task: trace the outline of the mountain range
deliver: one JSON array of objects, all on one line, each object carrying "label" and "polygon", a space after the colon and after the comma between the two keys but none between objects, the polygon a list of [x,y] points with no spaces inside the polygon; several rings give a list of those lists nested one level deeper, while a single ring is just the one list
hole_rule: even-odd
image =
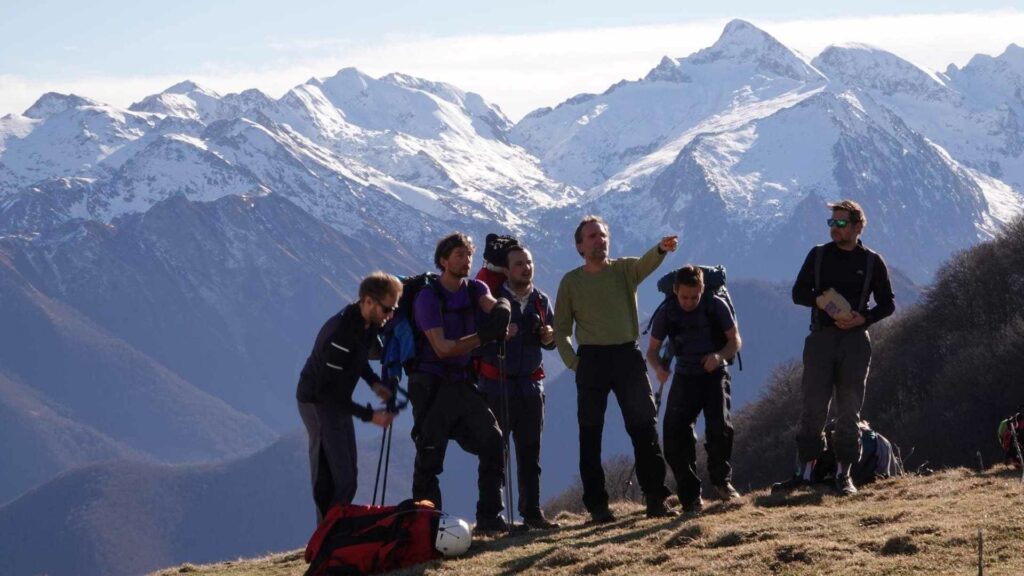
[{"label": "mountain range", "polygon": [[[746,21],[730,21],[715,44],[686,57],[666,57],[639,79],[620,81],[600,94],[582,94],[513,122],[481,96],[450,85],[395,73],[376,79],[349,67],[328,78],[312,78],[275,100],[255,89],[223,96],[187,80],[123,109],[77,95],[46,93],[28,110],[0,118],[0,362],[0,456],[11,464],[0,470],[0,516],[30,519],[50,501],[32,489],[57,481],[83,503],[94,493],[79,467],[102,461],[130,462],[155,478],[181,468],[249,457],[299,426],[293,399],[296,377],[321,323],[354,296],[359,278],[375,268],[406,274],[430,269],[434,243],[451,230],[464,230],[480,241],[487,232],[514,233],[534,249],[539,286],[553,294],[561,273],[581,263],[570,238],[581,215],[596,212],[611,224],[613,256],[639,254],[666,234],[679,234],[682,248],[662,268],[693,262],[727,265],[736,292],[749,367],[736,377],[737,403],[752,400],[775,364],[797,355],[807,311],[788,305],[788,285],[811,246],[826,240],[827,201],[849,196],[862,203],[870,219],[863,240],[882,253],[898,281],[897,304],[908,305],[951,254],[992,238],[1024,208],[1024,49],[1012,44],[998,57],[979,55],[963,66],[930,73],[886,51],[862,45],[831,46],[811,60]],[[552,354],[546,441],[559,454],[573,451],[572,402],[571,385]],[[568,484],[576,464],[556,457],[545,464],[546,476]],[[645,284],[639,302],[649,313],[660,296]],[[63,516],[47,530],[87,530]],[[471,509],[470,490],[459,490],[454,509]],[[83,547],[95,551],[95,540],[74,536]],[[225,543],[221,558],[239,553]]]}]

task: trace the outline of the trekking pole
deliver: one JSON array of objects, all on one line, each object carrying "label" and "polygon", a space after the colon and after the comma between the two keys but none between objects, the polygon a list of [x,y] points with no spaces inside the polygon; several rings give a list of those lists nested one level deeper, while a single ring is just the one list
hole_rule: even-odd
[{"label": "trekking pole", "polygon": [[[385,446],[385,441],[389,431],[385,428],[383,432],[382,437],[376,473],[376,476],[373,495],[371,503],[373,506],[377,505],[377,499],[378,489],[380,482],[381,466],[384,454]],[[383,506],[383,498],[381,504]]]},{"label": "trekking pole", "polygon": [[[377,496],[381,481],[381,474],[382,462],[384,465],[384,473],[383,488],[381,494],[380,506],[383,506],[386,495],[387,479],[390,458],[391,444],[391,439],[393,434],[392,423],[383,431],[377,467],[373,496],[371,505],[377,505]],[[392,397],[386,402],[387,410],[393,414],[397,414],[407,406],[409,402],[407,391],[397,384],[396,380],[392,386]],[[399,392],[406,398],[403,402],[398,402],[396,398]],[[386,448],[386,460],[385,457],[385,446]]]},{"label": "trekking pole", "polygon": [[514,498],[512,484],[513,478],[511,460],[511,441],[509,395],[505,364],[507,347],[506,343],[503,339],[498,345],[499,383],[502,391],[502,397],[503,427],[502,425],[505,472],[507,515],[508,519],[507,530],[511,534],[514,522],[513,503]]},{"label": "trekking pole", "polygon": [[385,502],[389,467],[390,456],[393,434],[393,424],[389,424],[385,431],[387,438],[387,443],[386,454],[384,462],[384,474],[381,497],[381,506],[383,506]]}]

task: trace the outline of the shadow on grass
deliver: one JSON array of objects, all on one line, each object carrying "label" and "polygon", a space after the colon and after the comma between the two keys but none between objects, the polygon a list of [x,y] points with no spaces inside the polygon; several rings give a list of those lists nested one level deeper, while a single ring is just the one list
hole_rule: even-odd
[{"label": "shadow on grass", "polygon": [[814,488],[810,489],[804,489],[792,492],[780,494],[770,494],[757,496],[753,500],[754,505],[767,508],[796,506],[817,505],[821,504],[827,491]]},{"label": "shadow on grass", "polygon": [[[510,575],[533,571],[542,568],[554,568],[583,563],[593,559],[588,551],[610,544],[621,544],[637,541],[692,519],[692,517],[669,518],[662,521],[650,521],[650,525],[636,526],[645,519],[642,511],[620,516],[616,521],[604,524],[585,523],[565,526],[557,531],[531,531],[502,536],[489,540],[476,541],[467,558],[486,553],[501,551],[534,543],[548,544],[543,549],[531,554],[510,559],[502,563],[500,574]],[[606,537],[591,541],[583,541],[588,538],[608,532],[615,532]],[[573,543],[571,547],[566,546],[567,539]]]}]

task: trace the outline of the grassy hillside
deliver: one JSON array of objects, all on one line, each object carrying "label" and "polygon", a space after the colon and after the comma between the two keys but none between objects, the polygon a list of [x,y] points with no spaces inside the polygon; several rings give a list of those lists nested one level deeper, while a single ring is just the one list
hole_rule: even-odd
[{"label": "grassy hillside", "polygon": [[[701,516],[649,521],[636,504],[617,505],[618,522],[600,527],[586,524],[583,517],[564,512],[558,517],[565,528],[553,533],[530,533],[475,542],[469,556],[455,561],[440,561],[395,573],[404,575],[549,573],[554,574],[874,574],[978,574],[978,529],[984,536],[984,574],[1024,574],[1024,489],[1018,472],[1000,467],[981,473],[958,468],[927,476],[891,479],[866,487],[849,499],[840,499],[823,487],[782,497],[756,491],[736,503],[712,503]],[[161,576],[186,573],[213,576],[300,576],[306,568],[299,551],[267,557],[205,566],[184,565],[156,573]]]}]

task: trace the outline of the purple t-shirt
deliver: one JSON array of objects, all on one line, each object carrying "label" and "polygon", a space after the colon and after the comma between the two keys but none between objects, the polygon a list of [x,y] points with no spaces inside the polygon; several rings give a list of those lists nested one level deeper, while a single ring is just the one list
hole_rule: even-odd
[{"label": "purple t-shirt", "polygon": [[[470,301],[468,283],[472,282],[474,286],[473,292],[477,300],[490,292],[487,285],[479,280],[471,279],[463,283],[457,291],[451,293],[438,282],[421,290],[417,296],[414,307],[416,325],[424,331],[443,326],[444,338],[453,341],[476,332],[476,317],[479,311],[478,303]],[[463,368],[469,365],[471,356],[469,353],[454,357],[439,359],[428,340],[423,337],[421,348],[416,352],[420,362],[419,368],[424,371],[442,375],[446,373],[445,366],[452,368]],[[438,297],[438,291],[445,300],[446,313],[442,314],[441,303]]]}]

